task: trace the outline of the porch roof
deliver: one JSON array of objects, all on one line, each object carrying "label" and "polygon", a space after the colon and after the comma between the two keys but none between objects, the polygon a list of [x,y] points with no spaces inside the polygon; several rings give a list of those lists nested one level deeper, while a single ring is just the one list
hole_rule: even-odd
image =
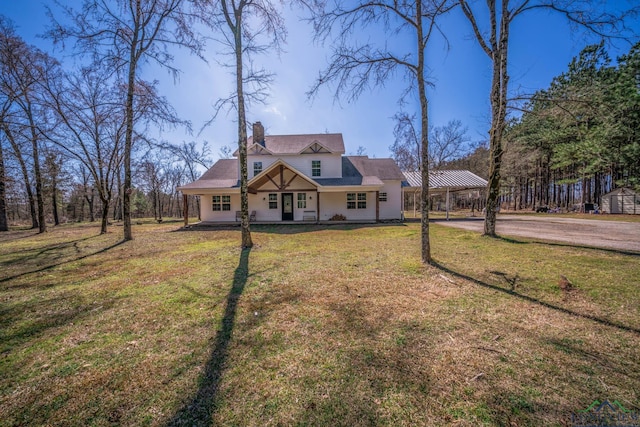
[{"label": "porch roof", "polygon": [[206,194],[214,191],[223,189],[226,191],[239,192],[240,184],[238,178],[238,163],[236,159],[222,159],[217,162],[209,169],[197,180],[183,186],[177,187],[177,191],[181,191],[185,194]]}]

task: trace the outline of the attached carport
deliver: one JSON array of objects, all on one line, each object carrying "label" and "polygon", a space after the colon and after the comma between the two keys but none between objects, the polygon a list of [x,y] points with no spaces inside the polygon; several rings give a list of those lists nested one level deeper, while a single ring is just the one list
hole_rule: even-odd
[{"label": "attached carport", "polygon": [[[485,189],[487,185],[487,181],[467,170],[437,170],[429,172],[429,183],[430,195],[439,194],[445,194],[446,200],[446,218],[449,219],[450,194],[455,192],[479,190]],[[422,185],[421,171],[404,171],[405,181],[403,184],[403,192],[413,194],[414,204],[414,216],[415,218],[416,195],[421,191]]]}]

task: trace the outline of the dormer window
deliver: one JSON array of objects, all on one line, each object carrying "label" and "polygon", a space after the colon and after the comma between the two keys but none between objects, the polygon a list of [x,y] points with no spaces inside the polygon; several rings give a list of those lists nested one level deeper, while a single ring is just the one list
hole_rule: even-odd
[{"label": "dormer window", "polygon": [[253,165],[253,175],[255,176],[261,173],[262,171],[262,162],[254,162]]},{"label": "dormer window", "polygon": [[319,160],[313,160],[312,163],[312,177],[320,177],[321,175],[321,161]]}]

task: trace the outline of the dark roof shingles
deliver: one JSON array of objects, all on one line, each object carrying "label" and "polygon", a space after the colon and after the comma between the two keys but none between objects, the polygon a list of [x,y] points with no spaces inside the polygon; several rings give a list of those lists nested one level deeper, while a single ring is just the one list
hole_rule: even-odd
[{"label": "dark roof shingles", "polygon": [[190,183],[178,188],[191,189],[222,188],[231,188],[239,186],[238,178],[238,163],[237,159],[220,159],[197,180],[191,183]]}]

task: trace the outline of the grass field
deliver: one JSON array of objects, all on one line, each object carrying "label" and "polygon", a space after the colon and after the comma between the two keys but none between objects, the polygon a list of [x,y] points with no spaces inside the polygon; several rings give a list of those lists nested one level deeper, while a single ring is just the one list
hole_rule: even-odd
[{"label": "grass field", "polygon": [[[185,425],[246,426],[295,425],[403,425],[512,426],[571,425],[571,414],[587,408],[594,400],[618,400],[628,411],[640,408],[640,256],[607,251],[507,239],[488,239],[471,232],[431,225],[432,251],[437,267],[422,267],[419,254],[420,225],[253,226],[254,249],[240,251],[238,228],[178,232],[181,223],[147,224],[133,226],[135,240],[121,244],[121,227],[112,227],[109,234],[99,236],[96,225],[67,225],[42,235],[25,230],[0,233],[0,426],[78,425],[169,426]],[[571,292],[559,289],[560,274],[573,283]]]}]

